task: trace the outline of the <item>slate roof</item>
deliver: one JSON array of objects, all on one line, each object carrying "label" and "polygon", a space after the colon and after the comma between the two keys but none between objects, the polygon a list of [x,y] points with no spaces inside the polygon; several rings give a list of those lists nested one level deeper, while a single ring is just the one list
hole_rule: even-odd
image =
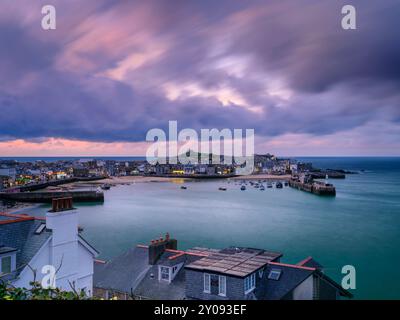
[{"label": "slate roof", "polygon": [[148,248],[134,247],[125,252],[119,256],[105,263],[95,263],[94,276],[93,282],[95,287],[99,288],[108,289],[130,294],[137,286],[146,273],[151,267],[148,263]]},{"label": "slate roof", "polygon": [[202,271],[207,271],[220,273],[232,276],[245,277],[265,266],[269,262],[277,259],[283,255],[281,253],[265,251],[261,249],[247,248],[232,247],[220,250],[216,250],[203,248],[197,248],[190,250],[190,251],[202,254],[208,254],[208,256],[198,259],[192,263],[188,264],[185,268]]},{"label": "slate roof", "polygon": [[134,292],[135,295],[155,300],[181,300],[186,298],[185,290],[186,284],[185,270],[184,266],[181,267],[178,273],[173,280],[169,283],[166,281],[158,281],[158,274],[159,266],[169,265],[168,266],[190,263],[200,258],[200,257],[185,254],[176,259],[170,260],[168,264],[165,264],[168,256],[171,256],[169,252],[165,252],[157,263],[156,265],[151,266],[147,273]]},{"label": "slate roof", "polygon": [[0,246],[0,254],[3,254],[13,252],[18,250],[15,248],[8,247],[1,245]]},{"label": "slate roof", "polygon": [[41,220],[37,220],[34,218],[20,215],[0,214],[0,240],[0,245],[7,247],[13,248],[17,250],[16,270],[12,275],[7,277],[7,279],[13,278],[17,276],[43,245],[51,236],[51,232],[46,230],[46,229],[39,234],[35,234],[35,232],[40,225],[45,222]]},{"label": "slate roof", "polygon": [[[306,268],[293,266],[282,264],[269,264],[265,270],[263,274],[262,282],[260,280],[260,285],[255,289],[254,293],[258,300],[278,300],[285,299],[292,290],[293,290],[311,275],[316,271],[312,268]],[[278,270],[282,272],[278,280],[267,279],[269,275],[272,270]]]},{"label": "slate roof", "polygon": [[191,255],[175,250],[167,250],[160,256],[155,265],[148,264],[148,247],[138,246],[129,250],[117,257],[105,263],[95,263],[94,276],[94,287],[111,290],[123,293],[132,294],[145,298],[157,300],[179,300],[185,298],[185,271],[183,266],[175,277],[170,283],[158,280],[158,272],[159,266],[167,266],[171,267],[176,265],[190,263],[201,258],[201,256]]}]

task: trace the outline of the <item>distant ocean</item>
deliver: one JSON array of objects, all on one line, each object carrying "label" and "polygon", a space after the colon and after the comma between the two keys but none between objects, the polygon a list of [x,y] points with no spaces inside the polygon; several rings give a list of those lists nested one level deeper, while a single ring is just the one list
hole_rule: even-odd
[{"label": "distant ocean", "polygon": [[72,161],[82,159],[106,160],[127,161],[133,161],[144,160],[147,158],[143,157],[110,157],[106,156],[92,157],[86,156],[78,157],[80,156],[74,157],[1,157],[0,155],[0,160],[15,160],[19,162],[28,162],[43,161],[47,162],[66,161]]},{"label": "distant ocean", "polygon": [[[300,160],[314,163],[316,167],[351,170],[361,173],[347,175],[346,179],[332,180],[337,190],[337,197],[321,197],[289,188],[260,190],[248,186],[247,191],[240,191],[240,186],[227,180],[194,182],[185,182],[187,190],[180,189],[180,182],[170,183],[139,183],[114,187],[105,192],[105,204],[76,204],[80,214],[80,223],[84,229],[84,235],[100,252],[102,258],[108,259],[119,254],[138,243],[146,243],[168,232],[178,239],[178,245],[182,250],[196,246],[222,248],[230,245],[255,247],[278,251],[284,254],[283,261],[295,263],[310,255],[325,266],[326,273],[340,283],[343,276],[340,271],[344,265],[353,265],[356,269],[356,288],[353,292],[356,299],[400,299],[400,279],[399,275],[400,253],[400,158],[316,157],[296,157]],[[49,207],[45,205],[27,211],[34,215],[44,215]],[[220,186],[226,186],[226,192],[217,191]]]}]

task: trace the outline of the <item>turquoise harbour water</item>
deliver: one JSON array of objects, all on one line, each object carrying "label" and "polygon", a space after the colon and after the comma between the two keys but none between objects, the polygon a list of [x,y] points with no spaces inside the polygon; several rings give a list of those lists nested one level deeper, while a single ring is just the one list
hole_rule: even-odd
[{"label": "turquoise harbour water", "polygon": [[[306,161],[310,161],[320,168],[340,168],[350,170],[366,170],[359,174],[349,175],[343,180],[332,180],[337,189],[337,196],[333,198],[324,198],[289,188],[259,190],[248,186],[247,191],[240,191],[240,186],[226,181],[186,182],[187,190],[180,190],[180,184],[167,182],[157,183],[138,183],[127,186],[117,186],[105,192],[105,203],[101,205],[75,204],[80,214],[80,224],[84,229],[84,235],[101,253],[101,258],[108,259],[139,243],[147,244],[150,240],[168,232],[178,239],[178,246],[182,249],[199,246],[220,248],[233,245],[254,247],[283,252],[285,262],[295,263],[312,254],[325,267],[326,273],[341,283],[341,267],[349,264],[355,266],[357,273],[357,289],[353,291],[356,299],[400,299],[400,281],[399,277],[400,251],[400,158],[297,158]],[[28,212],[37,215],[44,215],[48,207],[41,206]],[[227,186],[227,192],[217,191],[219,186]]]}]

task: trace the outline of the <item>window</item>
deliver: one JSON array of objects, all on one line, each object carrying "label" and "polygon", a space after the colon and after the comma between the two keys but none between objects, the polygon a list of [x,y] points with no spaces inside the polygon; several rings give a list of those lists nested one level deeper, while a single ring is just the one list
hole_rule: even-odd
[{"label": "window", "polygon": [[281,270],[276,269],[272,269],[269,274],[268,277],[268,279],[273,280],[279,280],[279,279],[281,275]]},{"label": "window", "polygon": [[172,273],[175,274],[177,270],[178,267],[176,266],[174,266],[172,270]]},{"label": "window", "polygon": [[219,293],[217,293],[221,296],[226,296],[226,277],[224,276],[219,276]]},{"label": "window", "polygon": [[210,281],[211,283],[211,278],[210,274],[205,273],[204,276],[204,291],[205,293],[209,293],[211,292],[211,288]]},{"label": "window", "polygon": [[163,280],[169,281],[170,279],[170,269],[169,267],[165,267],[161,266],[160,269],[160,279]]},{"label": "window", "polygon": [[7,274],[11,272],[11,256],[9,256],[1,258],[1,273]]},{"label": "window", "polygon": [[249,293],[250,292],[255,288],[256,280],[256,273],[254,273],[249,276],[245,278],[244,284],[244,288],[245,294]]}]

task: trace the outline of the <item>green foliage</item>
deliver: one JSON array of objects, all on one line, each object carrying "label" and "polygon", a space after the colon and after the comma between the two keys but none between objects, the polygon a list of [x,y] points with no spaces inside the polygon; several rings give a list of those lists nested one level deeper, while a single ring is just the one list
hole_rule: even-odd
[{"label": "green foliage", "polygon": [[30,282],[31,288],[16,288],[1,281],[0,282],[0,300],[89,300],[93,298],[88,297],[83,290],[79,292],[75,290],[71,291],[62,291],[58,288],[54,289],[46,289],[41,286],[39,282]]}]

